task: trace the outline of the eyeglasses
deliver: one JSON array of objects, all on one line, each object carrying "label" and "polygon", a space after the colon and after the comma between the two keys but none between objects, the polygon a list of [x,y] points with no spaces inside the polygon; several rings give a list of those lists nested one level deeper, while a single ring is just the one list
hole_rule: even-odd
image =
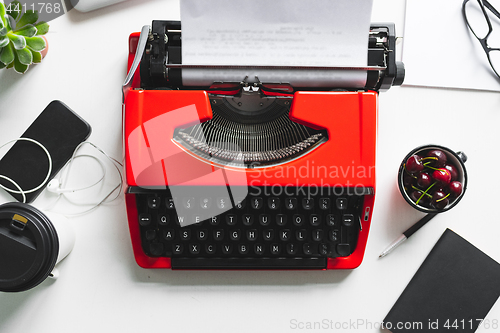
[{"label": "eyeglasses", "polygon": [[[493,27],[491,22],[491,18],[498,24],[500,21],[500,13],[486,0],[464,0],[462,10],[462,12],[468,26],[472,32],[479,41],[488,57],[488,60],[495,74],[500,78],[500,48],[493,48],[488,45],[488,39],[493,31]],[[494,46],[500,47],[500,43]],[[492,14],[496,17],[490,17]]]}]

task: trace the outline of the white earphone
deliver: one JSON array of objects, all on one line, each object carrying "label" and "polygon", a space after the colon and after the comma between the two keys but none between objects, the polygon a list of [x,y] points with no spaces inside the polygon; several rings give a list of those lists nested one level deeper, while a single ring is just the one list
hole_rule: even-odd
[{"label": "white earphone", "polygon": [[[52,209],[62,196],[69,202],[75,205],[94,205],[90,209],[74,214],[62,214],[66,216],[75,216],[84,214],[94,210],[104,203],[114,201],[120,196],[123,183],[122,174],[120,170],[121,163],[108,155],[98,147],[91,142],[85,141],[76,147],[71,158],[62,170],[61,170],[59,178],[55,178],[47,184],[47,189],[49,192],[57,194],[57,198],[47,209]],[[89,189],[103,182],[106,175],[106,168],[103,162],[98,158],[94,156],[85,154],[76,155],[78,151],[84,144],[88,144],[96,149],[108,159],[109,159],[117,171],[119,178],[119,184],[117,185],[110,191],[98,202],[90,202],[88,203],[76,202],[66,195],[66,193],[75,192]],[[87,186],[79,188],[66,188],[65,185],[69,177],[72,165],[74,160],[82,157],[86,157],[94,159],[99,164],[102,173],[100,178],[93,183]],[[112,199],[108,200],[108,198],[115,192],[117,193]]]},{"label": "white earphone", "polygon": [[[94,210],[102,204],[108,202],[112,202],[120,196],[123,183],[122,174],[120,170],[122,164],[108,155],[93,143],[85,141],[76,147],[71,158],[61,171],[59,178],[55,178],[47,182],[52,170],[52,158],[46,148],[40,142],[27,138],[19,138],[8,142],[0,146],[1,148],[10,143],[22,140],[29,141],[41,147],[46,154],[49,161],[49,166],[47,175],[45,179],[40,185],[33,189],[28,190],[24,190],[12,179],[0,174],[0,178],[8,181],[16,187],[18,191],[4,187],[0,183],[0,188],[12,193],[22,194],[23,203],[27,201],[25,194],[33,192],[41,188],[47,183],[46,189],[52,193],[57,194],[57,198],[49,207],[53,207],[63,195],[68,202],[77,205],[94,205],[93,207],[84,211],[74,214],[62,214],[66,216],[75,216],[84,214]],[[106,175],[106,168],[103,162],[98,158],[94,156],[85,154],[80,155],[76,155],[78,151],[84,144],[89,144],[110,160],[117,171],[119,178],[119,184],[106,194],[103,199],[96,203],[78,203],[65,196],[65,193],[80,191],[91,188],[103,182]],[[102,173],[101,177],[93,183],[87,186],[79,188],[65,188],[65,184],[69,176],[72,165],[74,160],[81,157],[86,157],[94,159],[100,166]],[[107,199],[116,191],[116,196],[109,200]],[[46,208],[48,211],[50,208]]]},{"label": "white earphone", "polygon": [[[106,170],[105,166],[103,162],[97,158],[91,155],[84,154],[75,156],[76,152],[82,144],[75,149],[75,152],[70,160],[61,173],[59,179],[55,178],[50,181],[47,185],[47,190],[52,193],[60,194],[65,193],[74,192],[83,190],[88,189],[101,183],[104,179],[106,174]],[[71,165],[75,159],[82,157],[86,157],[94,159],[100,166],[102,175],[97,181],[87,186],[79,188],[65,188],[63,184],[69,176]],[[63,175],[64,171],[66,171],[66,175],[62,181]],[[67,167],[67,171],[64,169]],[[109,158],[106,154],[105,156]]]},{"label": "white earphone", "polygon": [[74,192],[80,189],[69,189],[61,188],[61,185],[58,179],[52,179],[47,185],[47,187],[46,187],[49,192],[58,194],[68,192]]},{"label": "white earphone", "polygon": [[6,187],[0,184],[0,188],[1,188],[8,192],[16,194],[21,194],[23,199],[23,203],[27,202],[26,201],[26,194],[34,192],[42,188],[50,177],[52,170],[52,158],[48,150],[39,142],[30,138],[25,138],[21,137],[7,142],[1,145],[0,149],[11,143],[14,143],[20,141],[25,141],[30,142],[37,145],[44,151],[47,156],[48,160],[48,171],[45,178],[42,183],[40,183],[37,187],[27,190],[21,189],[19,185],[12,179],[4,175],[0,175],[0,178],[4,179],[8,181],[14,185],[18,190],[14,190]]}]

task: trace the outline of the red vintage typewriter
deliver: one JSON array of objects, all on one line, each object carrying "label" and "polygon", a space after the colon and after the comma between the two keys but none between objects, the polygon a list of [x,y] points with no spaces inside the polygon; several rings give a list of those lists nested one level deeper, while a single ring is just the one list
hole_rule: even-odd
[{"label": "red vintage typewriter", "polygon": [[[355,70],[367,73],[364,87],[301,87],[286,83],[260,82],[257,77],[252,83],[245,78],[237,82],[214,82],[207,86],[184,86],[181,73],[192,68],[181,63],[181,24],[176,21],[153,21],[152,26],[144,27],[141,33],[133,33],[129,40],[129,73],[124,85],[123,109],[127,215],[136,263],[145,268],[200,269],[353,269],[362,262],[370,226],[375,194],[375,164],[378,92],[402,83],[404,72],[403,64],[395,61],[395,39],[394,26],[390,24],[372,25],[369,33],[368,66],[360,68],[326,68],[326,70]],[[219,65],[208,70],[220,70]]]}]

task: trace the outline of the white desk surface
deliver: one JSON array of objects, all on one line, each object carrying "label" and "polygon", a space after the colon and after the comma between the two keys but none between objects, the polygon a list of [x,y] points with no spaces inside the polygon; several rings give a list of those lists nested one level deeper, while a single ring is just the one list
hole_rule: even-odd
[{"label": "white desk surface", "polygon": [[[500,141],[500,94],[491,92],[409,87],[394,87],[380,94],[379,112],[376,202],[364,260],[359,268],[349,271],[179,271],[144,269],[137,266],[133,257],[123,198],[117,202],[70,221],[76,229],[77,239],[73,252],[59,265],[60,277],[54,282],[46,281],[31,291],[11,294],[0,292],[0,332],[216,332],[277,332],[314,331],[305,328],[307,323],[327,324],[316,331],[361,332],[381,332],[377,328],[441,234],[449,227],[500,262],[500,219],[496,206],[500,159],[497,146]],[[62,100],[94,127],[90,140],[114,157],[121,158],[121,86],[126,73],[128,35],[155,19],[179,20],[179,5],[177,0],[133,0],[88,13],[73,11],[51,22],[49,35],[50,50],[42,63],[21,76],[10,70],[0,71],[0,143],[18,137],[51,100]],[[422,216],[404,201],[397,190],[396,175],[401,159],[413,148],[426,143],[435,143],[466,152],[469,184],[465,197],[455,208],[437,217],[390,255],[379,260],[377,255],[403,231]],[[374,0],[373,22],[395,22],[398,37],[404,35],[404,0]],[[490,318],[500,320],[499,304],[490,313]],[[10,201],[8,194],[0,193],[0,202]],[[422,39],[431,38],[432,32],[424,29]],[[335,325],[342,325],[344,329],[335,329]],[[482,332],[494,332],[491,327]]]}]

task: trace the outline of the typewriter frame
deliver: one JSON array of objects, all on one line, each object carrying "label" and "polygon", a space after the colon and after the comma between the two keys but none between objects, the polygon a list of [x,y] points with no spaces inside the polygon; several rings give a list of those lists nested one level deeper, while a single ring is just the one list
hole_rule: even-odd
[{"label": "typewriter frame", "polygon": [[[372,26],[372,29],[385,29],[388,33],[382,50],[378,49],[371,53],[372,62],[384,62],[385,67],[375,66],[363,70],[369,70],[367,83],[370,87],[363,90],[319,91],[304,89],[294,92],[290,114],[290,119],[314,128],[324,128],[334,135],[335,140],[329,140],[300,158],[288,162],[287,167],[309,167],[308,160],[318,165],[332,165],[348,167],[362,167],[370,173],[359,179],[354,173],[345,175],[341,180],[345,184],[353,184],[351,191],[359,187],[364,189],[364,200],[359,235],[356,248],[352,254],[346,257],[328,258],[325,269],[352,269],[358,267],[362,262],[369,232],[375,195],[375,163],[378,99],[378,91],[387,89],[392,85],[401,84],[404,71],[401,63],[396,63],[394,51],[395,41],[393,24]],[[172,90],[154,90],[141,88],[141,78],[134,73],[144,70],[136,58],[144,44],[140,40],[140,33],[132,33],[129,38],[128,75],[124,86],[123,107],[125,190],[126,205],[133,250],[136,261],[142,268],[172,268],[171,257],[148,257],[142,249],[135,195],[143,187],[150,188],[168,186],[168,182],[157,172],[139,180],[134,173],[131,158],[159,163],[151,158],[151,143],[140,138],[131,145],[131,138],[139,131],[143,135],[145,123],[170,111],[194,105],[197,113],[197,119],[188,119],[184,117],[169,118],[169,125],[163,129],[163,150],[170,154],[182,152],[181,148],[172,142],[173,133],[176,128],[194,122],[204,122],[212,117],[208,89],[201,87],[179,90],[180,85],[174,82]],[[168,77],[170,81],[178,79],[182,66],[162,67],[157,64],[149,64],[163,74],[154,81],[161,81]],[[318,177],[310,177],[297,183],[297,185],[308,185],[318,183],[334,186],[339,185],[339,179],[327,181]],[[268,183],[286,186],[292,182],[296,184],[296,179],[270,176],[265,179]],[[252,177],[255,185],[265,185],[258,175],[262,170],[246,169],[247,176]],[[310,112],[310,110],[323,109],[325,105],[333,105],[327,112]],[[180,28],[179,22],[167,21],[175,30]],[[276,166],[263,169],[269,173],[276,172]],[[153,32],[158,29],[158,24],[153,21]],[[206,163],[193,158],[192,163]],[[240,172],[229,168],[225,172]],[[377,41],[370,39],[371,46]],[[248,185],[248,182],[236,185]],[[144,27],[143,34],[147,31]],[[214,168],[220,167],[214,164]]]}]

